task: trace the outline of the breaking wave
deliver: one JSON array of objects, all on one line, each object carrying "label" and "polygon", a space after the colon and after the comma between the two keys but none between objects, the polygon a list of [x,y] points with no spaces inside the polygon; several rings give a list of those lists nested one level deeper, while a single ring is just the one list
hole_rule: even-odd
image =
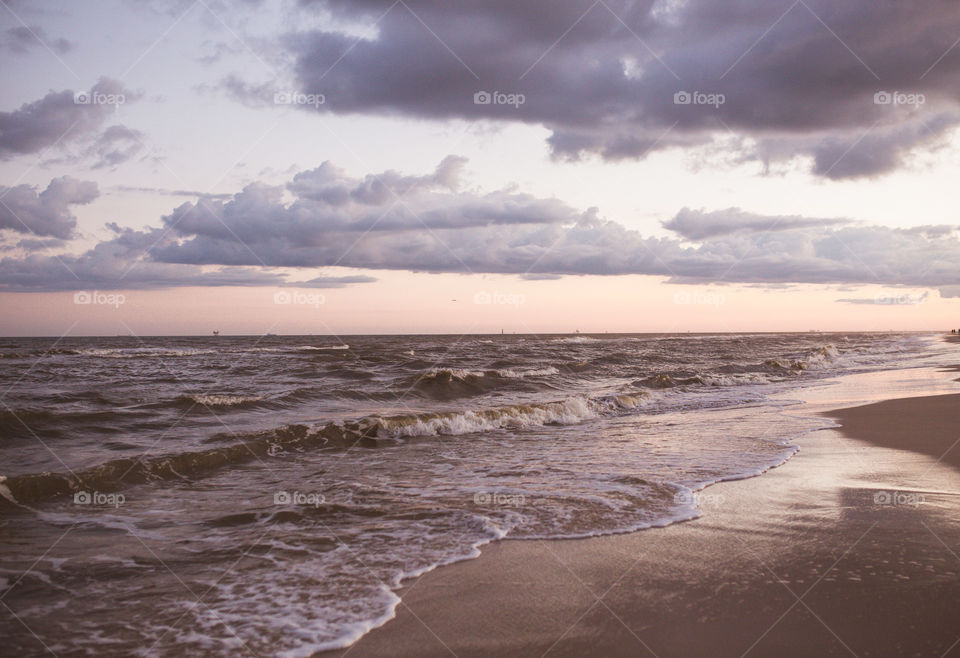
[{"label": "breaking wave", "polygon": [[123,458],[110,461],[78,473],[40,473],[11,476],[1,481],[13,501],[26,504],[62,497],[76,492],[93,490],[107,492],[150,481],[188,479],[216,469],[274,457],[287,453],[326,448],[376,448],[406,437],[456,435],[557,424],[574,424],[600,416],[627,413],[641,408],[648,399],[646,394],[631,393],[593,398],[576,397],[554,402],[514,405],[472,410],[392,416],[371,416],[355,422],[329,423],[319,428],[302,425],[293,425],[258,433],[241,442],[201,451],[191,451],[156,457]]}]

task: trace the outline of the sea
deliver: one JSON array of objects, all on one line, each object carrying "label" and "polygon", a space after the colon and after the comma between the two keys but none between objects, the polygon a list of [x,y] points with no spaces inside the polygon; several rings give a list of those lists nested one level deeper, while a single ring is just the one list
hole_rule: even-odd
[{"label": "sea", "polygon": [[804,434],[834,425],[829,419],[805,414],[792,393],[849,374],[947,364],[956,357],[940,335],[919,333],[314,336],[0,338],[0,620],[4,653],[79,655],[308,655],[349,645],[393,617],[401,584],[439,566],[475,557],[488,542],[583,537],[638,531],[710,515],[713,483],[761,475],[791,458]]}]

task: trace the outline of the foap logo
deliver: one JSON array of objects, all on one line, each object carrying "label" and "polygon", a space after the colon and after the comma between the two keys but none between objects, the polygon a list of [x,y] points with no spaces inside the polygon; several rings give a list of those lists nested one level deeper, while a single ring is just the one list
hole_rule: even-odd
[{"label": "foap logo", "polygon": [[694,492],[688,490],[677,492],[674,496],[674,503],[680,505],[694,505],[701,508],[706,507],[718,507],[722,505],[725,499],[722,494],[714,494],[702,492]]},{"label": "foap logo", "polygon": [[508,93],[497,91],[492,92],[484,91],[479,91],[473,94],[473,101],[475,105],[509,105],[518,108],[525,103],[526,99],[524,94],[518,93]]},{"label": "foap logo", "polygon": [[526,504],[526,497],[522,494],[511,494],[499,492],[478,492],[473,496],[474,504],[482,506],[505,506],[518,507]]},{"label": "foap logo", "polygon": [[274,303],[280,305],[296,305],[313,306],[318,308],[325,303],[325,296],[318,293],[306,293],[294,291],[276,291],[273,296]]},{"label": "foap logo", "polygon": [[321,94],[307,94],[299,92],[287,91],[282,92],[278,92],[274,94],[274,104],[279,105],[298,105],[311,106],[318,108],[325,103],[325,95]]},{"label": "foap logo", "polygon": [[108,305],[118,309],[126,300],[125,295],[117,293],[105,293],[98,291],[79,291],[74,294],[73,299],[74,304],[81,305]]},{"label": "foap logo", "polygon": [[117,508],[125,503],[125,495],[118,493],[108,493],[80,491],[75,493],[73,499],[74,505],[107,506]]},{"label": "foap logo", "polygon": [[725,297],[723,294],[710,291],[699,291],[695,292],[685,291],[674,294],[674,303],[677,305],[702,305],[718,307],[725,303]]},{"label": "foap logo", "polygon": [[81,90],[74,93],[74,103],[80,105],[107,105],[114,106],[117,110],[126,100],[124,94],[109,94],[93,91],[85,91]]},{"label": "foap logo", "polygon": [[504,305],[517,307],[524,304],[526,300],[525,296],[521,294],[511,294],[495,291],[491,293],[486,291],[478,291],[474,296],[474,304],[481,305]]},{"label": "foap logo", "polygon": [[924,494],[914,492],[892,491],[885,491],[881,490],[874,493],[874,504],[882,506],[909,506],[915,508],[926,502]]},{"label": "foap logo", "polygon": [[911,93],[896,91],[891,92],[887,91],[879,91],[874,94],[874,105],[887,105],[896,106],[909,105],[918,108],[926,103],[926,98],[924,94],[920,93]]},{"label": "foap logo", "polygon": [[306,505],[317,507],[325,503],[325,495],[317,493],[308,493],[296,491],[291,492],[285,491],[279,491],[274,494],[274,504],[284,506],[297,505],[301,506]]},{"label": "foap logo", "polygon": [[717,109],[726,102],[725,95],[720,93],[712,93],[697,91],[692,92],[682,91],[677,91],[672,98],[675,105],[689,105],[712,106]]},{"label": "foap logo", "polygon": [[874,303],[880,305],[907,306],[915,306],[924,303],[927,297],[927,293],[920,295],[902,294],[904,295],[892,295],[881,293],[874,297]]}]

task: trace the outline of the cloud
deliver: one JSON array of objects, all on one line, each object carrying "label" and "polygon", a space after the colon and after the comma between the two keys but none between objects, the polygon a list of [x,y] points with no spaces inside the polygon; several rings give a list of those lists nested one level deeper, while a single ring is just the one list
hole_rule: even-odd
[{"label": "cloud", "polygon": [[5,49],[15,54],[24,54],[35,48],[48,48],[57,54],[64,55],[75,48],[75,44],[63,38],[49,39],[43,29],[36,25],[28,26],[22,25],[5,30],[0,38],[0,47]]},{"label": "cloud", "polygon": [[123,192],[146,193],[167,196],[192,197],[218,199],[224,200],[232,198],[233,194],[227,193],[214,193],[185,189],[175,189],[139,186],[118,185],[112,189]]},{"label": "cloud", "polygon": [[[228,201],[187,203],[162,219],[177,238],[152,251],[154,259],[173,263],[300,267],[345,266],[359,268],[446,272],[504,273],[543,277],[571,274],[647,274],[663,276],[676,283],[727,282],[768,284],[789,283],[872,283],[937,287],[960,282],[960,243],[952,233],[871,226],[847,226],[843,220],[755,215],[735,208],[714,212],[682,210],[668,223],[683,239],[647,237],[620,224],[600,218],[594,208],[582,213],[558,201],[504,190],[487,193],[460,190],[448,171],[463,165],[449,158],[432,174],[416,178],[391,172],[353,179],[329,162],[294,177],[285,190],[295,197],[284,201],[284,189],[253,183]],[[688,247],[690,238],[701,243]]]},{"label": "cloud", "polygon": [[[712,212],[684,209],[665,224],[681,237],[652,237],[600,216],[595,207],[582,212],[555,199],[539,198],[510,189],[485,192],[464,187],[461,180],[462,159],[450,156],[428,175],[405,175],[394,171],[354,178],[330,162],[294,176],[285,187],[253,182],[227,200],[204,198],[182,204],[161,218],[161,227],[135,230],[109,225],[116,236],[81,255],[9,257],[0,261],[0,287],[15,289],[154,287],[178,285],[278,285],[287,280],[275,268],[317,268],[338,267],[445,273],[501,273],[548,280],[563,275],[656,275],[672,283],[734,283],[774,286],[792,283],[907,286],[951,290],[960,284],[960,241],[955,232],[929,226],[909,229],[847,224],[842,220],[757,215],[735,208]],[[346,285],[366,280],[349,278],[312,280],[309,285]]]},{"label": "cloud", "polygon": [[118,124],[110,126],[102,132],[88,150],[87,155],[93,156],[94,161],[93,168],[112,168],[129,160],[141,151],[143,147],[144,134],[140,131]]},{"label": "cloud", "polygon": [[930,238],[936,238],[949,237],[960,228],[955,225],[924,225],[905,229],[909,233],[913,233]]},{"label": "cloud", "polygon": [[20,155],[38,153],[56,145],[63,147],[75,142],[94,139],[92,151],[95,157],[111,142],[115,144],[119,134],[118,130],[135,132],[121,126],[112,126],[100,134],[99,129],[115,114],[118,105],[138,100],[142,94],[128,89],[119,82],[106,78],[101,78],[90,90],[50,92],[39,100],[25,104],[12,112],[0,112],[0,160],[7,159]]},{"label": "cloud", "polygon": [[928,299],[929,292],[925,292],[920,295],[915,295],[907,293],[881,293],[871,298],[843,298],[835,300],[835,302],[859,305],[874,305],[887,307],[906,306],[914,306],[922,304]]},{"label": "cloud", "polygon": [[58,238],[26,238],[9,245],[0,245],[0,251],[7,251],[22,250],[28,252],[34,252],[47,250],[55,248],[62,248],[65,244],[65,240]]},{"label": "cloud", "polygon": [[[283,202],[284,188],[254,182],[227,201],[205,199],[183,204],[161,220],[168,229],[184,239],[156,252],[156,256],[173,262],[267,264],[278,266],[306,266],[325,251],[333,262],[356,240],[365,247],[381,240],[426,244],[432,231],[461,230],[499,225],[559,223],[574,221],[579,213],[556,199],[540,199],[524,194],[501,191],[485,194],[455,191],[464,159],[452,156],[445,158],[431,175],[405,176],[391,170],[356,180],[330,162],[295,176],[286,189],[296,196],[292,204]],[[392,248],[386,243],[383,252]]]},{"label": "cloud", "polygon": [[197,86],[198,91],[205,92],[212,92],[221,91],[229,98],[248,107],[255,108],[271,107],[276,105],[275,96],[282,91],[276,81],[271,80],[263,83],[250,83],[245,81],[238,76],[231,74],[222,79],[219,83],[212,85],[202,84]]},{"label": "cloud", "polygon": [[445,158],[431,175],[423,176],[404,176],[394,171],[388,171],[378,175],[369,175],[359,182],[349,179],[342,170],[328,161],[315,169],[296,174],[288,187],[294,194],[303,199],[325,203],[332,206],[342,206],[349,203],[370,206],[382,205],[395,197],[401,197],[414,190],[420,191],[441,189],[456,190],[460,183],[461,173],[467,161],[464,157],[450,155]]},{"label": "cloud", "polygon": [[[306,110],[439,119],[489,120],[543,125],[551,131],[549,143],[556,158],[577,158],[595,153],[606,159],[641,158],[661,148],[702,146],[731,131],[740,138],[739,156],[767,163],[805,157],[815,175],[834,179],[879,176],[904,165],[915,149],[937,147],[960,122],[960,99],[951,91],[960,86],[960,51],[950,50],[960,30],[960,14],[942,0],[918,0],[910,5],[854,0],[840,4],[826,0],[810,0],[787,7],[764,0],[684,0],[581,2],[470,0],[450,5],[422,0],[394,3],[389,0],[301,0],[301,10],[328,17],[324,24],[374,26],[374,35],[362,39],[330,26],[283,36],[282,43],[293,58],[292,72],[301,93],[324,95],[325,104]],[[268,104],[268,86],[245,83],[234,77],[224,81],[233,96],[249,104]],[[479,91],[524,95],[523,104],[473,102]]]},{"label": "cloud", "polygon": [[725,210],[708,212],[683,208],[674,218],[662,225],[689,240],[698,241],[707,238],[733,234],[739,232],[780,231],[845,224],[847,220],[806,218],[797,216],[765,216],[745,212],[738,208],[729,208]]},{"label": "cloud", "polygon": [[[52,180],[44,191],[37,193],[36,188],[29,185],[18,185],[14,187],[0,187],[0,229],[5,229],[20,233],[29,233],[35,236],[46,236],[65,240],[73,237],[77,223],[76,217],[71,213],[70,205],[92,203],[99,195],[98,187],[95,183],[64,176]],[[27,242],[24,246],[29,249],[35,244]]]},{"label": "cloud", "polygon": [[149,257],[149,250],[167,238],[161,229],[138,231],[110,225],[117,235],[80,255],[65,254],[50,255],[29,254],[21,258],[0,258],[0,290],[11,292],[28,292],[97,289],[157,289],[185,286],[281,286],[291,285],[318,288],[333,288],[356,283],[372,282],[376,279],[365,276],[349,276],[343,277],[321,276],[304,283],[290,284],[285,274],[268,268],[234,267],[205,268],[200,266],[159,262]]}]

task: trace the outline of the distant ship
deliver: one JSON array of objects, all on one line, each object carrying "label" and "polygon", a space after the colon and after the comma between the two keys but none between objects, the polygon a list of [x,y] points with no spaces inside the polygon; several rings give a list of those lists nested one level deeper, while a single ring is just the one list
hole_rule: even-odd
[{"label": "distant ship", "polygon": [[219,336],[220,332],[219,330],[213,330],[213,335],[215,336]]}]

